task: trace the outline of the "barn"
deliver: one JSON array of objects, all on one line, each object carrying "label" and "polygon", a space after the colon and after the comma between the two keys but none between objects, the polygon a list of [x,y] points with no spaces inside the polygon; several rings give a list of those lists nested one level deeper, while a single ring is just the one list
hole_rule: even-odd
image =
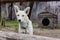
[{"label": "barn", "polygon": [[[57,16],[58,14],[57,15],[55,14],[53,9],[56,9],[53,7],[50,8],[49,4],[48,4],[49,2],[34,2],[30,12],[31,11],[29,15],[31,15],[30,18],[33,23],[35,22],[39,24],[39,27],[45,27],[45,28],[48,27],[48,28],[51,27],[52,28],[52,27],[55,28],[57,24],[57,21],[58,19],[57,19]],[[2,13],[2,11],[5,11],[5,13],[6,15],[5,16],[7,20],[15,20],[16,19],[15,13],[14,13],[13,5],[14,3],[5,3],[1,5],[0,3],[0,10],[1,12],[0,12],[0,18],[1,18],[1,13]],[[19,7],[21,7],[21,10],[23,10],[24,8],[28,6],[31,6],[31,5],[29,5],[30,2],[24,2],[20,5],[20,3],[17,2],[17,4],[16,5],[18,5]],[[47,7],[49,11],[52,11],[52,12],[44,11],[44,10]],[[48,20],[46,21],[46,20]],[[31,4],[32,4],[32,3]],[[20,5],[20,6],[19,5]],[[52,9],[53,8],[53,9]],[[51,9],[51,10],[50,9]],[[52,13],[53,12],[53,13]],[[47,23],[46,23],[47,22]]]}]

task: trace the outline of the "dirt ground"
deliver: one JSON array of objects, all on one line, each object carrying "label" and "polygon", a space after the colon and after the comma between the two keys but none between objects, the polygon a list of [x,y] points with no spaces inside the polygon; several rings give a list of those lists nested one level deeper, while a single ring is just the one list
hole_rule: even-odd
[{"label": "dirt ground", "polygon": [[46,29],[38,28],[34,28],[34,35],[37,35],[50,37],[56,38],[60,38],[60,29]]},{"label": "dirt ground", "polygon": [[[48,29],[38,28],[34,28],[34,35],[46,36],[49,37],[60,38],[60,29]],[[17,31],[13,28],[9,28],[6,27],[1,29],[3,31],[11,31],[15,32]]]}]

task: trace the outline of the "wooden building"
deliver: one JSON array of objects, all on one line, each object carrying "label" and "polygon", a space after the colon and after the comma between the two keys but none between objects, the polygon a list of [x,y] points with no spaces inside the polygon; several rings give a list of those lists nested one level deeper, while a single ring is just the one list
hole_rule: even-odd
[{"label": "wooden building", "polygon": [[[32,11],[31,10],[29,15],[31,14],[31,17],[30,18],[32,20],[32,23],[33,21],[38,22],[40,26],[40,27],[51,27],[51,28],[55,28],[57,24],[57,20],[59,20],[57,19],[57,15],[54,12],[52,13],[53,12],[43,11],[46,8],[47,5],[47,2],[34,2],[35,3],[35,7],[33,3],[30,4],[33,4],[33,7],[31,7],[31,9]],[[13,19],[12,17],[13,17],[13,15],[14,15],[14,21],[16,17],[15,17],[15,15],[14,15],[15,13],[14,14],[12,13],[12,11],[10,12],[10,10],[12,10],[13,8],[12,5],[14,2],[20,2],[21,3],[27,1],[27,0],[24,0],[24,1],[23,0],[20,0],[20,1],[19,0],[11,0],[11,1],[8,1],[8,0],[5,1],[5,0],[4,1],[2,0],[2,1],[0,1],[1,5],[2,3],[10,3],[11,4],[10,7],[8,7],[9,9],[8,10],[10,13],[9,13],[8,12],[6,13],[7,14],[7,17],[6,18],[8,18],[8,16],[11,16],[9,18]],[[10,15],[10,14],[13,14],[13,15]],[[27,3],[27,4],[29,4]],[[35,8],[33,9],[33,8]],[[51,11],[51,10],[49,9]],[[36,18],[34,19],[34,18]],[[24,3],[25,4],[25,3]],[[8,5],[9,6],[9,5]],[[31,6],[31,5],[30,5]],[[6,7],[7,8],[7,7]],[[10,7],[11,7],[11,8]],[[37,12],[36,12],[37,11]],[[39,20],[39,21],[38,21]],[[47,22],[47,23],[46,23]]]},{"label": "wooden building", "polygon": [[55,28],[57,25],[57,15],[50,12],[42,12],[38,14],[39,23],[39,27],[50,28]]}]

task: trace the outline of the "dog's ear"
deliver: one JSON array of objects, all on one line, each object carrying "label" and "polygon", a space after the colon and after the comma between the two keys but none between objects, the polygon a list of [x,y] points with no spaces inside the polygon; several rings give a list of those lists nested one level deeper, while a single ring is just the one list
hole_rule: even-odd
[{"label": "dog's ear", "polygon": [[28,7],[24,10],[27,15],[29,14],[30,8],[31,7]]},{"label": "dog's ear", "polygon": [[17,13],[19,11],[19,7],[15,5],[14,6],[15,13]]}]

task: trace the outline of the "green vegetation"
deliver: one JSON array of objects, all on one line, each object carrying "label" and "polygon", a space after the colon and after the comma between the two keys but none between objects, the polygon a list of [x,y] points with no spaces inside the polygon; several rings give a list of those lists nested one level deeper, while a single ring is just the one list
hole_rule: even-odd
[{"label": "green vegetation", "polygon": [[11,20],[13,21],[6,21],[5,24],[6,27],[12,27],[16,29],[17,31],[18,26],[18,22],[15,20]]},{"label": "green vegetation", "polygon": [[57,28],[60,29],[60,24],[57,24]]},{"label": "green vegetation", "polygon": [[[6,27],[11,27],[18,28],[18,22],[14,20],[10,21],[6,21],[5,24]],[[0,30],[2,28],[1,24],[1,20],[0,23]]]},{"label": "green vegetation", "polygon": [[13,26],[15,27],[18,26],[18,22],[14,20],[10,21],[6,21],[5,24],[7,27],[12,27],[10,26],[14,27]]},{"label": "green vegetation", "polygon": [[[8,20],[10,21],[6,21],[5,24],[6,27],[13,27],[17,29],[19,24],[18,23],[16,20],[11,20],[13,21]],[[33,27],[35,28],[39,26],[38,25],[37,23],[33,23]],[[57,28],[60,29],[60,24],[59,25],[58,23]],[[0,30],[2,28],[1,25],[1,21],[0,24]]]},{"label": "green vegetation", "polygon": [[[8,20],[10,21],[6,21],[5,24],[6,27],[13,27],[17,29],[19,24],[18,23],[16,20],[11,20],[13,21]],[[33,23],[33,27],[38,27],[37,23]],[[2,28],[1,25],[1,21],[0,24],[0,30]]]},{"label": "green vegetation", "polygon": [[38,27],[38,24],[37,23],[33,23],[33,27],[36,28]]},{"label": "green vegetation", "polygon": [[[14,20],[10,21],[6,21],[5,24],[7,27],[14,27],[12,26],[17,27],[18,27],[18,22]],[[37,27],[38,25],[35,23],[33,23],[33,27]]]}]

